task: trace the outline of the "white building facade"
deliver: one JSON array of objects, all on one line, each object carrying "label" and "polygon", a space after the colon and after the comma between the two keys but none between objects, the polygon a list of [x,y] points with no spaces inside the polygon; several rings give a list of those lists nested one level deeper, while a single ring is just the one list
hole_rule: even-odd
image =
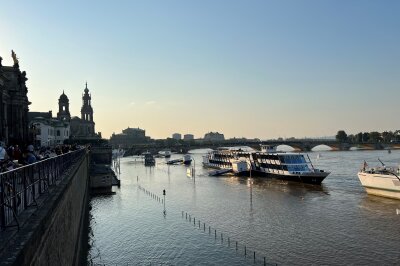
[{"label": "white building facade", "polygon": [[65,121],[61,121],[53,118],[51,119],[46,119],[42,117],[36,117],[30,121],[29,127],[32,131],[34,135],[34,147],[54,147],[63,144],[65,139],[69,139],[70,131],[70,127],[69,122]]},{"label": "white building facade", "polygon": [[192,134],[185,134],[184,136],[184,140],[194,140],[194,135]]},{"label": "white building facade", "polygon": [[182,139],[182,135],[179,133],[176,133],[172,134],[172,139],[179,140],[180,140]]}]

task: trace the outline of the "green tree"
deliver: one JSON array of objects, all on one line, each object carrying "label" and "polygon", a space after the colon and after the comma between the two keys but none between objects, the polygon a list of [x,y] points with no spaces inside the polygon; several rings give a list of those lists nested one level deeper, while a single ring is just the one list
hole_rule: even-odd
[{"label": "green tree", "polygon": [[400,130],[396,130],[394,133],[394,139],[397,143],[398,142],[400,141]]},{"label": "green tree", "polygon": [[349,143],[353,143],[357,141],[356,138],[356,136],[352,134],[350,134],[349,136],[348,134],[347,140]]},{"label": "green tree", "polygon": [[336,139],[338,142],[342,142],[342,143],[347,141],[347,135],[345,131],[344,130],[340,130],[337,132]]},{"label": "green tree", "polygon": [[370,132],[369,135],[369,141],[372,142],[380,142],[382,141],[381,134],[379,132],[373,131],[375,132]]},{"label": "green tree", "polygon": [[364,143],[369,141],[370,137],[370,134],[368,132],[364,132],[363,134],[362,132],[362,142],[364,142]]},{"label": "green tree", "polygon": [[394,133],[391,131],[387,132],[389,131],[383,131],[381,135],[383,142],[388,143],[395,139]]},{"label": "green tree", "polygon": [[356,142],[361,143],[363,142],[363,133],[362,132],[358,132],[360,133],[356,134]]}]

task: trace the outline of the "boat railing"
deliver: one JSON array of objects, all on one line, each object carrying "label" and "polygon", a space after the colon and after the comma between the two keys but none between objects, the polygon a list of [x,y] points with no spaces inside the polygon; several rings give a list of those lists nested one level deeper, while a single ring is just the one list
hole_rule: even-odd
[{"label": "boat railing", "polygon": [[397,167],[397,169],[395,168],[383,166],[383,167],[370,168],[366,169],[362,169],[359,171],[366,173],[372,174],[376,174],[391,175],[395,177],[400,181],[399,173],[399,169]]}]

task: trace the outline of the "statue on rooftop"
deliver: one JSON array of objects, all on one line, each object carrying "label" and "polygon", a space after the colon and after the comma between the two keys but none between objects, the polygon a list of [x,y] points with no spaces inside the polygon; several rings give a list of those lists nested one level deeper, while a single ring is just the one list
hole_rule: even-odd
[{"label": "statue on rooftop", "polygon": [[14,51],[12,49],[12,54],[11,55],[14,62],[14,66],[19,67],[19,61]]}]

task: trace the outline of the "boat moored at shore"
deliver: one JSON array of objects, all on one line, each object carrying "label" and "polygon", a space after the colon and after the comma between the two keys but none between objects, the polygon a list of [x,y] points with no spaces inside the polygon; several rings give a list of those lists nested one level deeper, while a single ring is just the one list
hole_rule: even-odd
[{"label": "boat moored at shore", "polygon": [[160,156],[166,158],[170,158],[172,153],[171,152],[170,150],[161,150],[163,151],[159,151],[158,154]]},{"label": "boat moored at shore", "polygon": [[218,169],[233,169],[236,164],[237,168],[237,161],[245,161],[249,168],[245,170],[243,162],[240,171],[236,171],[236,173],[249,171],[270,177],[315,184],[319,184],[331,173],[319,169],[315,169],[308,155],[297,153],[293,153],[277,152],[273,147],[267,146],[262,146],[262,150],[260,152],[229,149],[223,149],[212,151],[207,155],[203,157],[203,166]]},{"label": "boat moored at shore", "polygon": [[155,164],[155,160],[153,156],[150,152],[147,152],[143,153],[144,158],[144,162],[145,166],[154,166]]}]

